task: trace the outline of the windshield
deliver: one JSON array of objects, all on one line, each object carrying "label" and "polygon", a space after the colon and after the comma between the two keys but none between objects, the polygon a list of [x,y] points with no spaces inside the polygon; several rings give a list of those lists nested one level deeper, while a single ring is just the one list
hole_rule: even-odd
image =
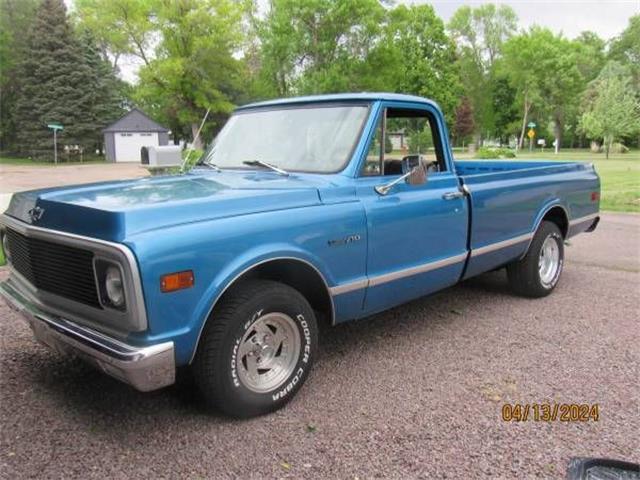
[{"label": "windshield", "polygon": [[368,105],[325,105],[307,106],[300,107],[263,110],[239,111],[232,116],[202,158],[202,161],[221,167],[248,168],[243,162],[265,162],[288,171],[300,171],[322,173],[335,172],[344,168],[359,136],[368,112]]}]

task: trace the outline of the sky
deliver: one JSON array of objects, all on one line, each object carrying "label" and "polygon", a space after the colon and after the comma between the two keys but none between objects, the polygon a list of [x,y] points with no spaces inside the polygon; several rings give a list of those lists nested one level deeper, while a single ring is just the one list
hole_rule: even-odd
[{"label": "sky", "polygon": [[407,0],[401,3],[428,3],[432,5],[437,13],[446,23],[454,13],[456,9],[463,5],[476,6],[487,3],[504,4],[513,8],[519,19],[520,27],[527,28],[534,24],[547,27],[557,33],[562,32],[567,38],[575,38],[581,31],[588,30],[596,32],[599,36],[607,40],[617,36],[627,26],[629,17],[640,13],[640,0],[535,0],[531,1],[523,0],[506,0],[498,1],[476,0],[433,0],[429,1]]},{"label": "sky", "polygon": [[[476,6],[487,3],[503,4],[511,6],[518,16],[520,27],[525,29],[534,24],[547,27],[557,33],[562,33],[569,38],[574,38],[581,32],[587,30],[596,32],[601,38],[608,40],[618,35],[626,28],[629,18],[636,14],[640,14],[640,0],[504,0],[498,1],[474,0],[395,0],[399,3],[411,4],[416,3],[427,3],[432,5],[437,13],[446,23],[457,9],[464,5]],[[121,76],[129,82],[136,82],[136,73],[141,64],[140,60],[133,58],[123,58],[120,64]],[[74,0],[65,0],[70,7]],[[265,0],[259,0],[259,4],[267,4]]]}]

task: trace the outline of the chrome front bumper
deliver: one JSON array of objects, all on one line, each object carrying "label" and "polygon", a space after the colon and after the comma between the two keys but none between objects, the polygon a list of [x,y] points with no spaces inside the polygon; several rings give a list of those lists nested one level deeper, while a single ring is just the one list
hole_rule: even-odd
[{"label": "chrome front bumper", "polygon": [[150,391],[175,383],[175,358],[173,341],[144,347],[137,347],[129,345],[96,331],[69,321],[61,317],[44,312],[41,308],[29,301],[9,280],[0,284],[0,294],[11,308],[21,313],[31,328],[36,339],[58,352],[72,354],[82,358],[106,373],[128,384],[141,391]]}]

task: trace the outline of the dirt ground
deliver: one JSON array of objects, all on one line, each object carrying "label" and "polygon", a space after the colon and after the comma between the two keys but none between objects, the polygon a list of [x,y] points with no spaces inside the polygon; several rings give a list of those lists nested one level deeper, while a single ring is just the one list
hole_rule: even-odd
[{"label": "dirt ground", "polygon": [[[486,274],[437,294],[359,322],[321,329],[319,357],[307,384],[284,410],[259,418],[238,422],[207,411],[187,381],[153,393],[142,394],[92,369],[80,361],[60,356],[37,344],[23,321],[0,301],[0,478],[141,478],[345,478],[563,478],[568,460],[575,456],[611,457],[639,462],[640,400],[640,215],[604,214],[597,231],[572,239],[566,251],[565,271],[556,292],[543,299],[529,300],[511,294],[503,271]],[[38,169],[43,174],[37,177],[19,167],[0,166],[0,185],[3,192],[60,184],[139,176],[147,173],[137,165],[92,165]],[[501,418],[504,404],[598,404],[600,420],[583,422],[542,421],[506,422]]]},{"label": "dirt ground", "polygon": [[48,187],[122,179],[142,177],[148,175],[148,171],[136,163],[101,163],[99,164],[48,166],[14,165],[0,165],[0,194]]}]

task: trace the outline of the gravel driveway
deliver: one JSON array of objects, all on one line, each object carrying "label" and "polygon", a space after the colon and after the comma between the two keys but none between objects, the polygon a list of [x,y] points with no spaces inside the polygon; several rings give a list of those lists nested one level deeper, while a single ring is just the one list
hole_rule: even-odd
[{"label": "gravel driveway", "polygon": [[[570,456],[603,456],[640,461],[640,309],[640,216],[607,214],[595,233],[572,239],[561,284],[551,296],[540,300],[521,299],[510,294],[503,272],[492,273],[364,321],[322,330],[320,355],[309,381],[289,406],[273,415],[246,421],[233,421],[207,412],[186,383],[149,394],[138,393],[75,360],[63,358],[35,344],[27,327],[2,304],[0,308],[0,475],[4,478],[351,478],[562,478]],[[599,422],[505,422],[500,418],[503,403],[599,403]]]}]

